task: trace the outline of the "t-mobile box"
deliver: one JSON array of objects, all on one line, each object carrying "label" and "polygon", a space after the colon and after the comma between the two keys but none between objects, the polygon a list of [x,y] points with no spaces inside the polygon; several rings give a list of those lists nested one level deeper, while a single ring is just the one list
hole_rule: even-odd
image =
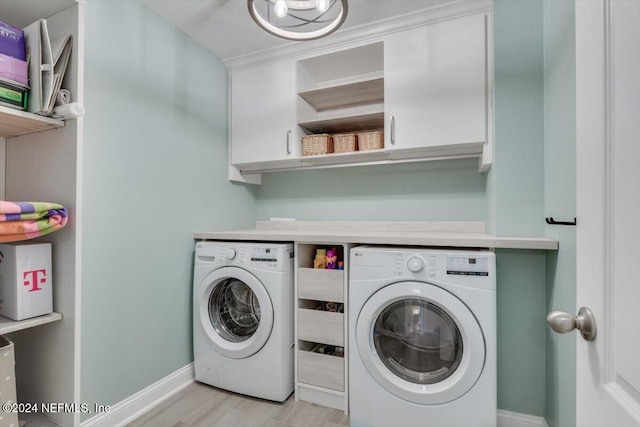
[{"label": "t-mobile box", "polygon": [[51,243],[23,243],[21,244],[0,244],[0,315],[15,320],[22,320],[53,312],[52,280]]}]

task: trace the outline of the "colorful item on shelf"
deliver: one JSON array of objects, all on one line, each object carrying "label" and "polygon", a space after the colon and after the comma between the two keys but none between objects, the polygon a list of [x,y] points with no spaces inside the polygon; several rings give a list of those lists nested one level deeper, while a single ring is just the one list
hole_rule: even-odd
[{"label": "colorful item on shelf", "polygon": [[337,252],[334,247],[334,249],[326,250],[326,268],[329,269],[336,269],[337,267]]},{"label": "colorful item on shelf", "polygon": [[8,24],[4,22],[0,21],[0,53],[26,62],[26,52],[25,35],[23,30]]},{"label": "colorful item on shelf", "polygon": [[314,261],[314,268],[317,269],[325,269],[326,267],[326,249],[317,249]]},{"label": "colorful item on shelf", "polygon": [[35,238],[63,228],[66,224],[68,220],[68,214],[66,208],[59,204],[46,202],[18,202],[0,201],[0,242],[8,242],[25,240]]},{"label": "colorful item on shelf", "polygon": [[28,86],[28,62],[20,60],[11,56],[0,53],[0,78],[9,80],[11,82],[17,83],[24,86]]},{"label": "colorful item on shelf", "polygon": [[0,104],[24,111],[28,105],[28,96],[29,92],[28,88],[20,86],[16,83],[12,83],[0,77]]}]

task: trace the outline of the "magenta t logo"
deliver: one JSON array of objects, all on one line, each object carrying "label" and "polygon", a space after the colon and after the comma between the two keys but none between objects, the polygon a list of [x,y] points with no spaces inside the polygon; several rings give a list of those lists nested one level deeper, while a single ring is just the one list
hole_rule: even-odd
[{"label": "magenta t logo", "polygon": [[23,279],[25,279],[24,286],[31,286],[31,289],[28,290],[28,292],[32,292],[42,290],[38,285],[46,282],[46,269],[41,269],[39,270],[25,271],[23,274]]}]

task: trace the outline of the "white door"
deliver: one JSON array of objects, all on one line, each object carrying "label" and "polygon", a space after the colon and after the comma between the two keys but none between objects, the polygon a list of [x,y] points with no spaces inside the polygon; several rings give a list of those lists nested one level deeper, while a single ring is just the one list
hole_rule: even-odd
[{"label": "white door", "polygon": [[486,137],[487,27],[487,15],[475,14],[394,33],[385,37],[384,58],[385,149],[390,150],[484,142]]},{"label": "white door", "polygon": [[577,164],[577,306],[591,308],[597,324],[597,334],[593,342],[584,341],[577,333],[577,426],[640,426],[640,1],[635,0],[576,1]]},{"label": "white door", "polygon": [[235,165],[258,163],[272,161],[281,161],[297,158],[296,88],[295,61],[287,60],[264,64],[248,69],[237,71],[231,74],[231,103],[230,107],[231,123],[231,162]]}]

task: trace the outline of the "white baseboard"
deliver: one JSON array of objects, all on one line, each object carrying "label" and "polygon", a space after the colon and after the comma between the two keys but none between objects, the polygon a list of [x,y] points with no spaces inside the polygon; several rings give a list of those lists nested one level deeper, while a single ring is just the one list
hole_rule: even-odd
[{"label": "white baseboard", "polygon": [[120,427],[140,416],[154,406],[191,384],[195,381],[194,365],[191,363],[135,394],[116,404],[111,407],[109,412],[105,412],[95,416],[81,423],[81,427]]},{"label": "white baseboard", "polygon": [[535,416],[531,415],[518,413],[502,410],[498,410],[497,419],[497,427],[549,427],[544,417]]},{"label": "white baseboard", "polygon": [[[191,363],[146,388],[111,407],[110,411],[95,416],[81,423],[81,427],[120,427],[132,421],[159,403],[165,400],[194,382],[195,380],[194,365]],[[497,417],[497,427],[549,427],[545,419],[541,417],[502,410],[498,410]]]}]

